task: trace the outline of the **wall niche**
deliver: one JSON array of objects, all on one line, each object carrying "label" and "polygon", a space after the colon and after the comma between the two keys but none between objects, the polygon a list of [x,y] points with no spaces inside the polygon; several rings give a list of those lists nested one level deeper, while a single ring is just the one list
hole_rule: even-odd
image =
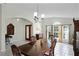
[{"label": "wall niche", "polygon": [[11,24],[7,25],[7,35],[14,35],[14,25],[10,23]]}]

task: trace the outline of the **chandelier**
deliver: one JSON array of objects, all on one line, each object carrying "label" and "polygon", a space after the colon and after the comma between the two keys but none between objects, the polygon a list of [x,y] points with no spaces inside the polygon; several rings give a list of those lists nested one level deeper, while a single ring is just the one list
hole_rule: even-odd
[{"label": "chandelier", "polygon": [[39,5],[37,3],[36,7],[36,11],[34,13],[34,19],[36,23],[44,19],[45,15],[43,14],[40,15],[40,18],[39,16],[38,12],[39,14]]}]

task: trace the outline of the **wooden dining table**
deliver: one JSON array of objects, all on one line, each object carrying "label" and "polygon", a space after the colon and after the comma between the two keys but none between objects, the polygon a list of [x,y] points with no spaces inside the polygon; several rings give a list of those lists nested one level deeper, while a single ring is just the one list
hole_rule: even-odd
[{"label": "wooden dining table", "polygon": [[43,56],[42,50],[43,52],[44,50],[49,49],[47,47],[47,43],[46,42],[42,42],[42,40],[40,39],[38,40],[37,40],[33,42],[31,42],[27,44],[22,44],[24,45],[19,46],[19,48],[22,54],[28,56]]}]

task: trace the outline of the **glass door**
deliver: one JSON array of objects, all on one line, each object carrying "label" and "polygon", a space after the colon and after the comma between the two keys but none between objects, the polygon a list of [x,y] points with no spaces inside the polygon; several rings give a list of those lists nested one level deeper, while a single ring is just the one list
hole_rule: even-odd
[{"label": "glass door", "polygon": [[61,30],[61,25],[55,25],[53,26],[54,30],[53,33],[55,40],[56,38],[58,42],[62,42],[62,30],[61,32],[62,28]]},{"label": "glass door", "polygon": [[69,42],[69,25],[63,25],[62,28],[62,42],[67,43]]},{"label": "glass door", "polygon": [[71,25],[49,25],[51,26],[47,26],[47,40],[49,37],[50,32],[52,35],[53,33],[55,40],[56,38],[58,43],[59,42],[69,43],[69,32],[70,28],[69,30],[70,26]]}]

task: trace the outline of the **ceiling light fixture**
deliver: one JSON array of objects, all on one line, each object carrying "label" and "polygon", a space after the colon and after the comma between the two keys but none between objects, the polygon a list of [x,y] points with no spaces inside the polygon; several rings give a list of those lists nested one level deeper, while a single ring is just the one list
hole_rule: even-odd
[{"label": "ceiling light fixture", "polygon": [[19,19],[16,20],[19,21]]},{"label": "ceiling light fixture", "polygon": [[44,19],[45,15],[43,14],[42,13],[40,18],[38,14],[39,12],[39,5],[37,3],[36,7],[36,11],[34,13],[34,19],[36,23],[39,22],[39,21]]}]

